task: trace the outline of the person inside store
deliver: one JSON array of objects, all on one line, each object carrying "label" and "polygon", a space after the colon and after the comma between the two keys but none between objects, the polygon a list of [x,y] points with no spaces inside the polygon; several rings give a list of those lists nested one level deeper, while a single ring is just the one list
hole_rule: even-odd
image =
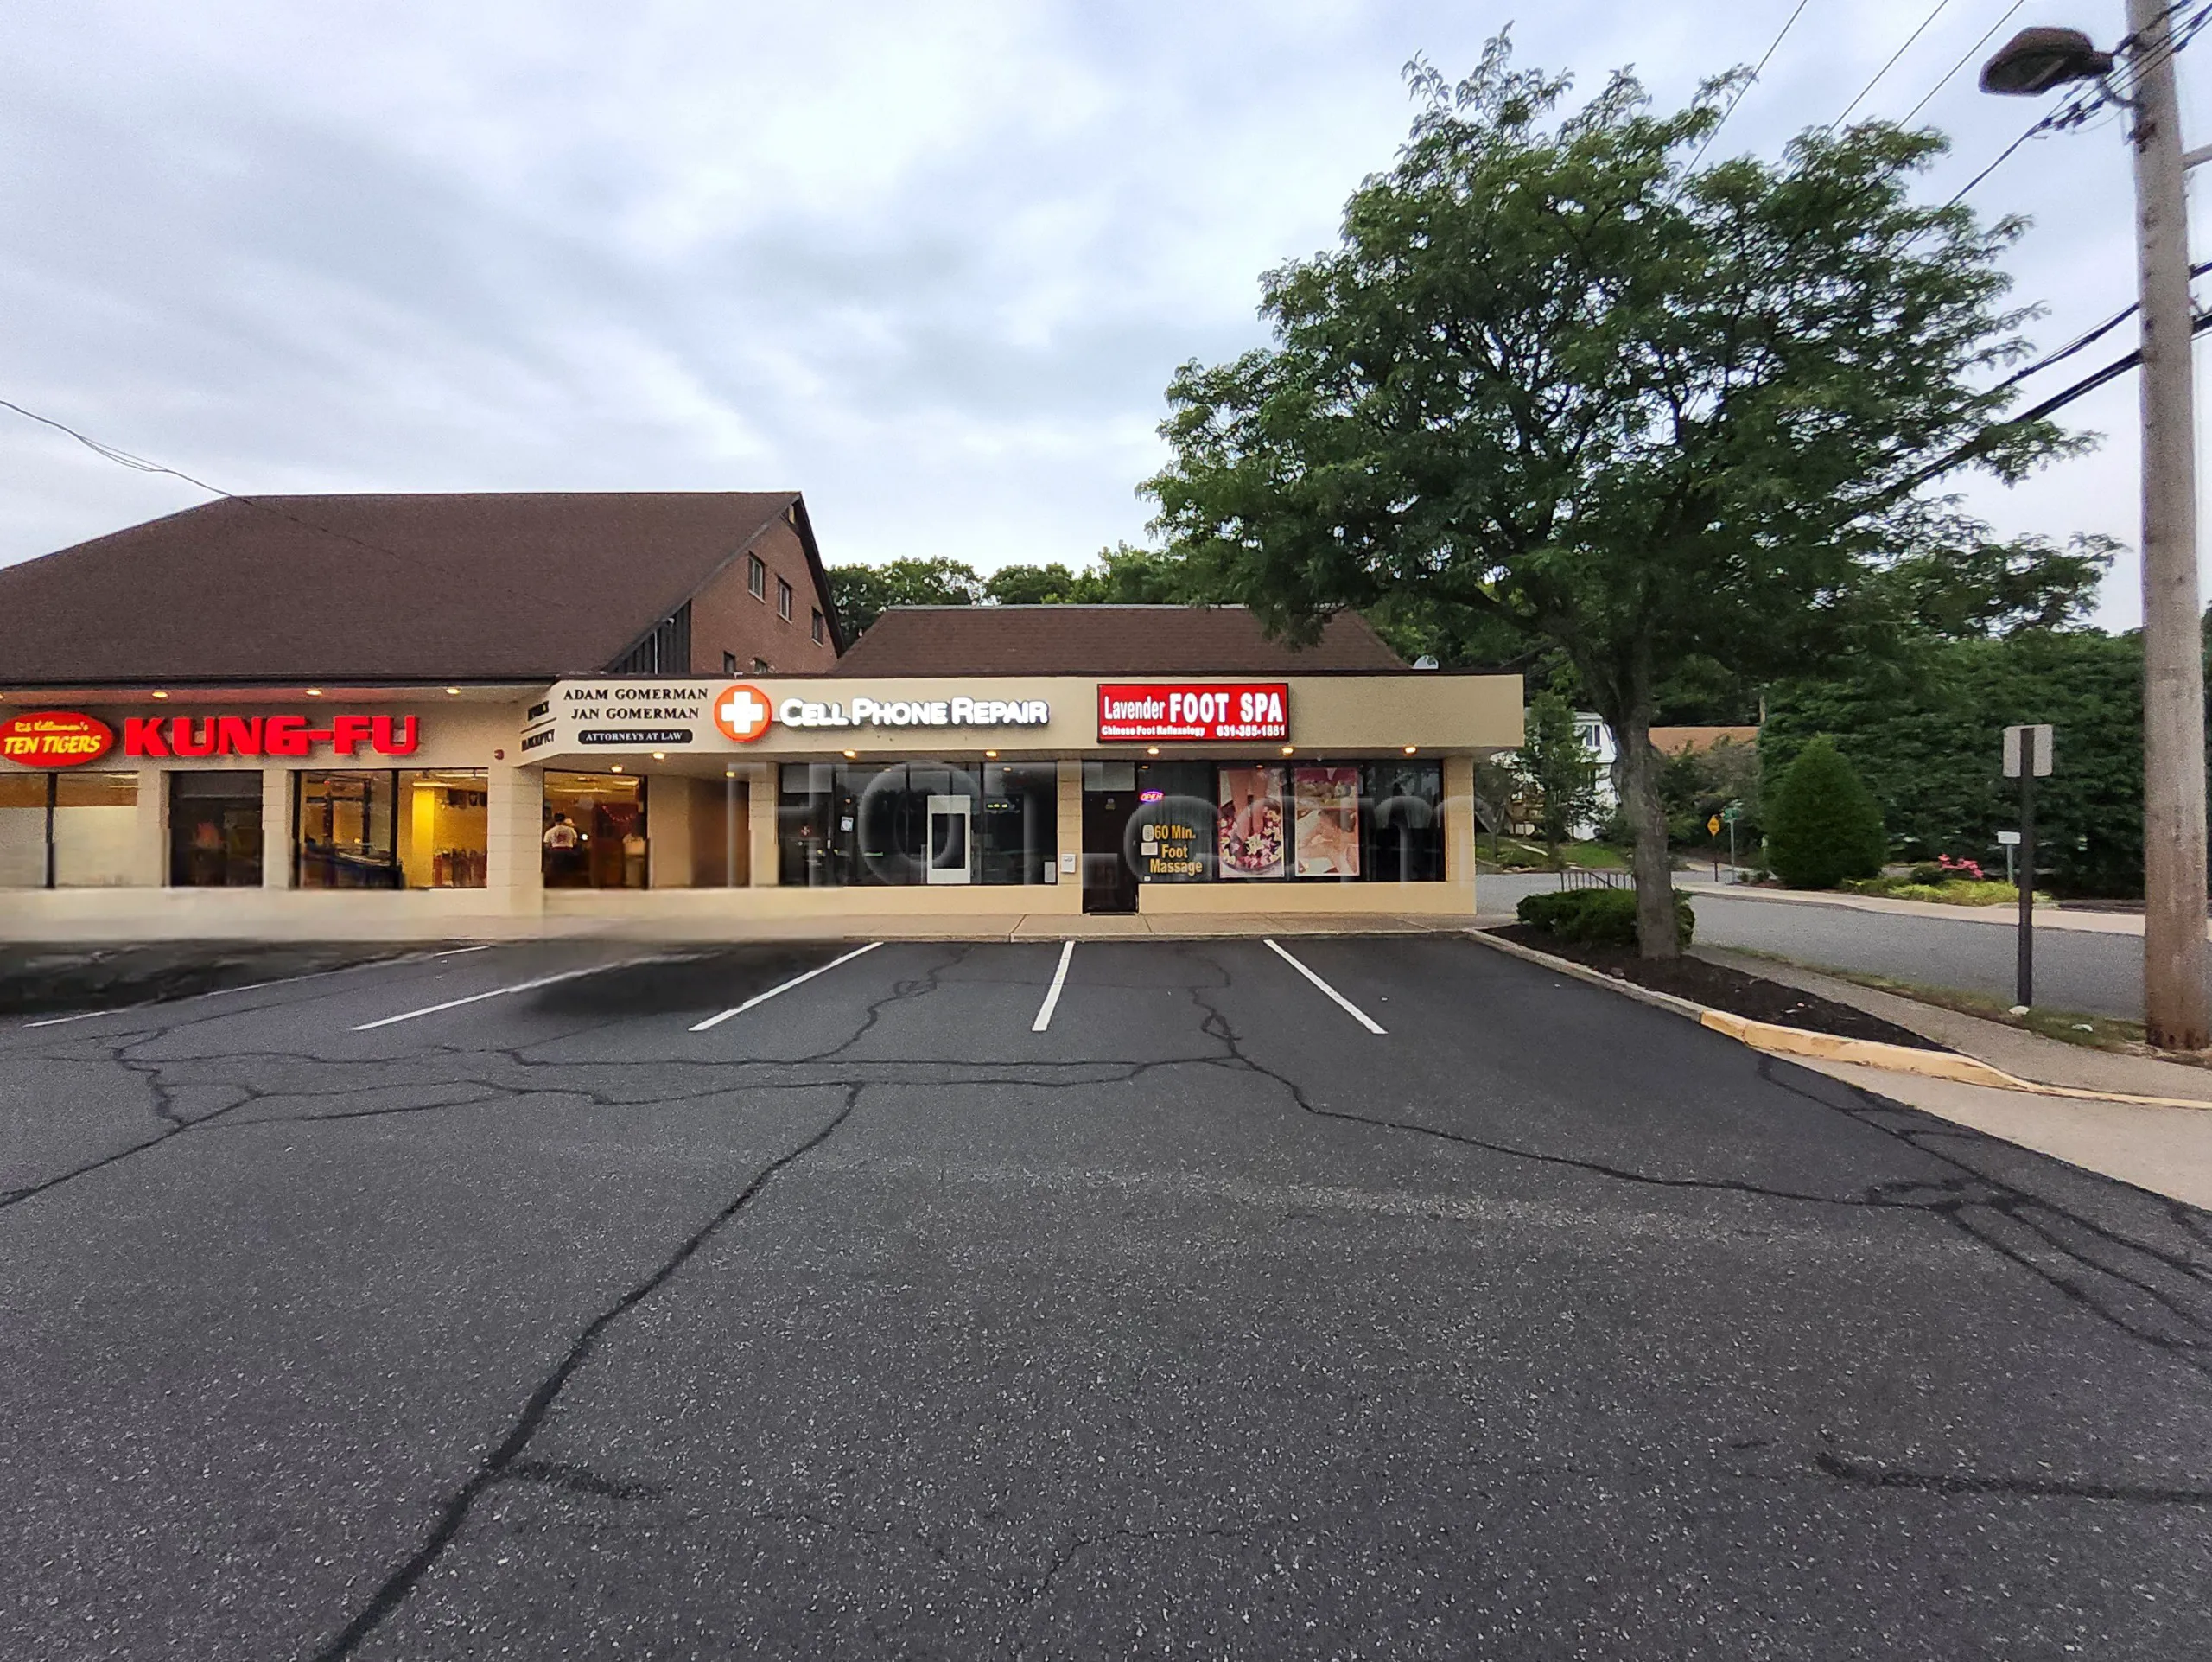
[{"label": "person inside store", "polygon": [[565,813],[556,813],[543,835],[545,880],[556,885],[575,883],[580,880],[582,861],[580,832]]}]

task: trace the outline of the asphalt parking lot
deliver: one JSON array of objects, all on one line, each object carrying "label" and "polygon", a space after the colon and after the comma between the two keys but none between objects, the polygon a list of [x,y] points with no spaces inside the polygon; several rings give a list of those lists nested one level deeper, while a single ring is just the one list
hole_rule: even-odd
[{"label": "asphalt parking lot", "polygon": [[0,1656],[48,1659],[863,1656],[2196,1657],[2212,1623],[2212,1219],[1747,1052],[1675,1017],[1454,938],[765,947],[694,955],[578,943],[419,955],[138,1009],[11,1020],[0,1049]]}]

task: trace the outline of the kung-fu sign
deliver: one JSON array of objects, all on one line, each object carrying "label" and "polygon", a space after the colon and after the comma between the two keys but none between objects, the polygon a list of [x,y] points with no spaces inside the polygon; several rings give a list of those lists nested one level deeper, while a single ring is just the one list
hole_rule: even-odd
[{"label": "kung-fu sign", "polygon": [[1287,683],[1102,683],[1098,688],[1098,740],[1102,742],[1191,742],[1284,740],[1289,736]]}]

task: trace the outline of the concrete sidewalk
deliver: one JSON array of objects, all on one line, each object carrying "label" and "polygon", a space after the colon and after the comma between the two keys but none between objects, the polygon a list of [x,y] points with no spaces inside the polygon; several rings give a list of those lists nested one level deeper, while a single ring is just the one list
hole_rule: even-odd
[{"label": "concrete sidewalk", "polygon": [[[2009,928],[2017,926],[2017,907],[2011,905],[1971,907],[1830,892],[1773,889],[1757,886],[1685,880],[1678,871],[1674,886],[1679,893],[1695,899],[1717,898],[1789,905],[1825,907],[1898,915],[1982,923]],[[2073,911],[2044,905],[2035,911],[2035,928],[2141,937],[2144,931],[2144,918],[2134,914]],[[2212,937],[2212,919],[2208,920],[2208,935]]]},{"label": "concrete sidewalk", "polygon": [[2212,1210],[2212,1068],[2073,1045],[1782,963],[1712,948],[1693,948],[1697,956],[1857,1008],[2026,1080],[2065,1087],[2201,1101],[2205,1107],[2156,1107],[2113,1101],[2092,1101],[1996,1089],[1846,1063],[1797,1062],[1855,1086],[2171,1199]]}]

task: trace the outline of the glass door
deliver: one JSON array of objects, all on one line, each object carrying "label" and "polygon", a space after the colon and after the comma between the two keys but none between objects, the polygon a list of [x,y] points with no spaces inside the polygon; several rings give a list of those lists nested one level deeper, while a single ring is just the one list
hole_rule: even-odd
[{"label": "glass door", "polygon": [[931,795],[926,799],[928,830],[927,882],[931,884],[969,884],[971,881],[969,853],[972,799],[966,795]]}]

